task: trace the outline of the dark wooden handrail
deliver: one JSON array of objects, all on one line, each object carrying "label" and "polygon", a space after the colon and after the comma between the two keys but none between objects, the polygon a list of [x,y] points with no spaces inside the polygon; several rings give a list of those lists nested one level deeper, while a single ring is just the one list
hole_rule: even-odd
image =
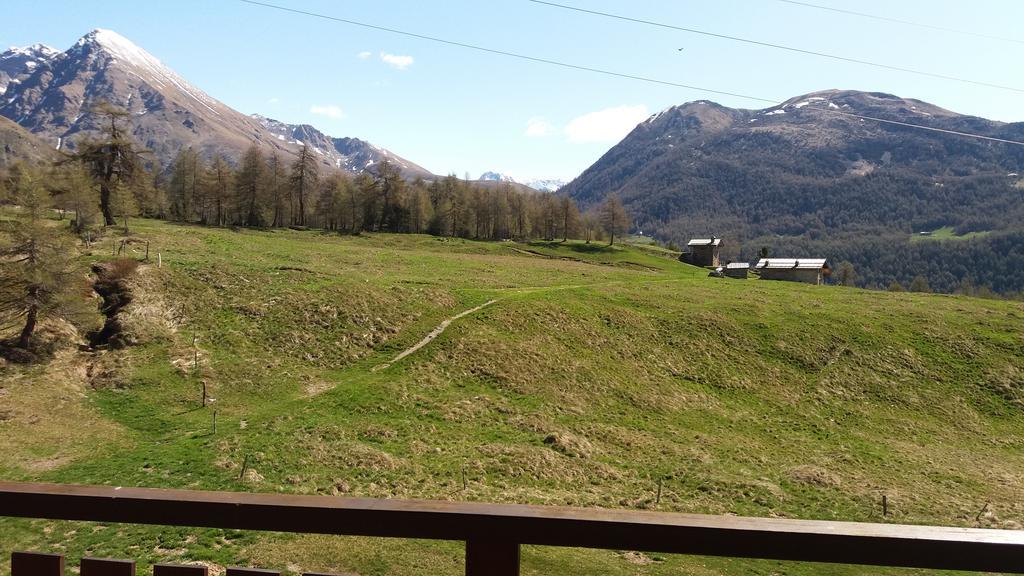
[{"label": "dark wooden handrail", "polygon": [[[1024,573],[1024,531],[722,516],[487,503],[373,499],[336,497],[0,482],[0,516],[342,535],[454,540],[467,541],[467,574],[518,574],[519,545],[525,544],[783,560],[957,570]],[[500,560],[500,566],[489,565],[488,559]]]}]

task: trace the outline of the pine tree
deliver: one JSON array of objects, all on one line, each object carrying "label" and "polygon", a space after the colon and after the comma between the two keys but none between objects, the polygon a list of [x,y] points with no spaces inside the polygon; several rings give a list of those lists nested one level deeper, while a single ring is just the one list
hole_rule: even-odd
[{"label": "pine tree", "polygon": [[836,274],[836,279],[839,284],[843,286],[853,286],[856,281],[856,272],[852,263],[845,260],[838,264]]},{"label": "pine tree", "polygon": [[567,196],[560,198],[559,203],[560,226],[564,243],[571,236],[577,236],[580,223],[580,217],[578,209],[575,202],[572,198]]},{"label": "pine tree", "polygon": [[123,223],[123,230],[124,234],[129,234],[129,218],[138,214],[138,208],[136,204],[132,189],[127,183],[117,183],[111,192],[110,199],[110,205],[115,218],[120,218]]},{"label": "pine tree", "polygon": [[306,226],[307,208],[308,198],[316,188],[318,180],[318,169],[315,157],[311,153],[307,145],[304,144],[291,168],[291,187],[296,200],[296,212],[293,216],[293,225]]},{"label": "pine tree", "polygon": [[931,291],[927,278],[921,275],[917,275],[912,281],[909,288],[910,292],[930,293]]},{"label": "pine tree", "polygon": [[271,227],[284,227],[290,221],[291,209],[287,187],[288,178],[287,169],[276,150],[273,150],[267,161],[267,181],[266,186],[273,213]]},{"label": "pine tree", "polygon": [[111,200],[112,195],[119,184],[129,184],[139,169],[138,162],[139,154],[128,132],[118,124],[131,116],[128,112],[104,103],[94,108],[91,113],[101,116],[102,137],[98,140],[87,140],[80,143],[78,149],[69,159],[85,164],[99,188],[100,209],[106,225],[115,225],[115,215]]},{"label": "pine tree", "polygon": [[196,201],[198,196],[201,179],[201,169],[198,154],[190,147],[180,151],[176,157],[172,169],[171,179],[169,184],[170,190],[171,212],[175,219],[186,222],[191,221],[197,210]]},{"label": "pine tree", "polygon": [[12,345],[25,350],[31,347],[33,336],[40,320],[52,316],[70,315],[74,308],[70,304],[83,282],[77,277],[73,262],[74,248],[69,237],[57,227],[47,222],[45,216],[51,205],[48,192],[44,189],[39,174],[27,171],[12,193],[22,210],[18,218],[4,223],[7,230],[6,241],[0,248],[0,259],[5,263],[0,269],[0,328],[7,330],[20,325],[21,329]]},{"label": "pine tree", "polygon": [[206,170],[203,179],[203,186],[205,190],[203,196],[209,199],[213,220],[215,226],[224,226],[227,220],[227,209],[230,201],[234,183],[234,173],[223,156],[217,155]]},{"label": "pine tree", "polygon": [[264,220],[261,209],[266,181],[266,163],[263,155],[258,145],[253,143],[243,155],[236,178],[235,188],[236,192],[235,198],[237,222],[245,226],[256,227],[264,225]]},{"label": "pine tree", "polygon": [[98,190],[93,180],[83,167],[78,164],[68,164],[56,167],[53,179],[53,202],[62,209],[70,212],[74,215],[70,226],[75,233],[82,234],[87,232],[96,225],[98,214]]},{"label": "pine tree", "polygon": [[405,226],[404,217],[404,212],[399,206],[400,196],[404,187],[404,182],[401,178],[400,169],[385,157],[377,167],[376,181],[382,204],[380,211],[378,229],[396,232],[402,231]]}]

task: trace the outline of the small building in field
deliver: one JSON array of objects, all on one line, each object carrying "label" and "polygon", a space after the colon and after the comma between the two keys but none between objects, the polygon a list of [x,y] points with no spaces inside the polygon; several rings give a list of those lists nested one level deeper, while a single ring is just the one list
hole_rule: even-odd
[{"label": "small building in field", "polygon": [[750,264],[745,262],[733,262],[726,265],[723,271],[725,277],[737,279],[747,279],[750,266]]},{"label": "small building in field", "polygon": [[720,250],[722,239],[713,237],[709,239],[693,239],[689,241],[687,245],[689,252],[684,252],[679,259],[685,263],[697,266],[708,267],[716,267],[720,266]]},{"label": "small building in field", "polygon": [[760,273],[761,279],[800,282],[818,285],[823,283],[825,278],[829,277],[832,271],[826,259],[810,259],[764,258],[758,261],[756,268]]}]

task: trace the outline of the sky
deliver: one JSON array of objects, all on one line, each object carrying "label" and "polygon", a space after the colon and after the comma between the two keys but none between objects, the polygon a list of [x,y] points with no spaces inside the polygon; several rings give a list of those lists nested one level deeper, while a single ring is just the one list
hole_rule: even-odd
[{"label": "sky", "polygon": [[[537,178],[571,179],[583,171],[645,118],[669,106],[705,99],[740,108],[767,108],[767,103],[554,66],[252,5],[236,0],[121,1],[117,0],[7,0],[0,10],[0,46],[21,46],[39,42],[64,50],[93,28],[112,29],[133,41],[212,96],[243,113],[257,113],[289,123],[309,123],[333,137],[356,137],[386,148],[439,174],[477,177],[484,171],[502,172],[522,181]],[[883,69],[571,11],[523,0],[264,0],[287,7],[526,56],[779,101],[810,92],[832,88],[878,91],[921,99],[955,111],[1003,121],[1024,121],[1024,0],[805,0],[812,3],[939,27],[1007,38],[1002,40],[902,24],[802,6],[783,0],[552,0],[577,7],[1014,88],[1001,89]]]}]

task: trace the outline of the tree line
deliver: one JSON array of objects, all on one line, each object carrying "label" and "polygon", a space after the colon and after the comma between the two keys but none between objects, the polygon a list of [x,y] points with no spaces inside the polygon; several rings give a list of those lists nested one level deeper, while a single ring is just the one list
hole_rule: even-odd
[{"label": "tree line", "polygon": [[[306,145],[294,158],[284,158],[277,152],[266,153],[254,142],[234,165],[222,154],[206,160],[191,147],[180,151],[169,170],[163,170],[131,140],[127,112],[104,104],[92,111],[103,119],[101,134],[84,141],[50,166],[12,165],[0,175],[0,203],[18,206],[13,218],[0,218],[0,335],[17,326],[18,336],[0,341],[0,354],[16,361],[34,357],[33,335],[41,319],[49,314],[71,319],[70,309],[88,300],[81,297],[88,289],[74,262],[75,247],[69,230],[87,245],[105,228],[120,224],[127,234],[131,217],[139,216],[221,227],[320,229],[348,235],[368,232],[419,233],[485,240],[608,240],[611,245],[630,229],[630,216],[615,195],[583,215],[572,198],[519,189],[505,183],[489,188],[451,176],[432,181],[402,179],[400,168],[385,158],[371,171],[353,176],[339,170],[326,170]],[[52,226],[53,210],[68,226]]]},{"label": "tree line", "polygon": [[293,159],[284,159],[277,151],[267,153],[253,143],[234,168],[223,155],[206,160],[193,149],[182,150],[175,159],[166,182],[161,187],[166,204],[154,210],[171,220],[218,226],[317,228],[347,234],[368,232],[421,233],[485,240],[595,238],[599,230],[609,236],[623,233],[621,204],[582,215],[572,199],[539,192],[524,191],[506,183],[486,187],[451,175],[434,181],[402,179],[400,167],[385,158],[372,171],[353,176],[338,170],[325,171],[310,148],[304,146]]}]

